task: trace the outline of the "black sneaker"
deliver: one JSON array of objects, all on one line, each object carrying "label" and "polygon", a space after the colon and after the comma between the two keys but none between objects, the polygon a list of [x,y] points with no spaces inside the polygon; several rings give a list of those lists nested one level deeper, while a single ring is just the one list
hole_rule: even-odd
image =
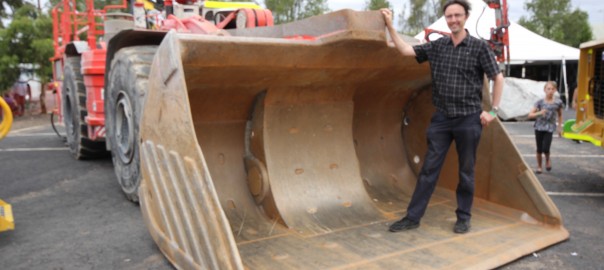
[{"label": "black sneaker", "polygon": [[465,221],[461,220],[457,220],[457,221],[455,224],[453,229],[454,233],[462,234],[467,233],[470,229],[471,228],[470,221],[468,220]]},{"label": "black sneaker", "polygon": [[391,232],[395,232],[409,230],[414,229],[419,227],[420,223],[411,220],[406,217],[404,217],[404,218],[394,223],[389,227],[389,231]]}]

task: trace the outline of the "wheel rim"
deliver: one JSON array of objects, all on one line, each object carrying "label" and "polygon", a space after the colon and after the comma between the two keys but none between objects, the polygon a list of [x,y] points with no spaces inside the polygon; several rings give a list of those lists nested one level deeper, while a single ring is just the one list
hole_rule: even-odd
[{"label": "wheel rim", "polygon": [[125,164],[129,164],[132,160],[134,153],[134,134],[131,103],[126,93],[120,92],[116,103],[115,126],[115,141],[117,145],[117,154],[122,162]]}]

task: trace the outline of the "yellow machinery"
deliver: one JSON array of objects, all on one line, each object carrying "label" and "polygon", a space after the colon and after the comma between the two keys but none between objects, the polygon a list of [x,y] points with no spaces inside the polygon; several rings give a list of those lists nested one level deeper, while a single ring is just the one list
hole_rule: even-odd
[{"label": "yellow machinery", "polygon": [[[12,117],[12,112],[9,106],[1,96],[0,98],[0,111],[2,112],[1,116],[0,129],[0,140],[2,140],[8,133],[11,127],[13,118]],[[11,205],[7,203],[0,199],[0,232],[14,229],[14,222]]]},{"label": "yellow machinery", "polygon": [[8,230],[13,230],[14,228],[14,221],[12,213],[12,209],[11,205],[7,203],[0,199],[0,232]]},{"label": "yellow machinery", "polygon": [[580,47],[580,53],[578,77],[578,84],[576,96],[576,119],[565,121],[564,130],[563,136],[568,139],[588,141],[597,146],[604,147],[604,52],[604,40],[599,40],[583,43]]},{"label": "yellow machinery", "polygon": [[[180,269],[491,269],[566,239],[570,235],[563,225],[560,213],[518,151],[500,122],[495,122],[483,130],[476,167],[476,197],[470,234],[459,235],[452,232],[456,209],[457,161],[456,147],[451,147],[437,189],[419,229],[401,233],[387,233],[388,225],[403,216],[414,187],[427,148],[425,134],[432,113],[429,65],[418,65],[413,57],[404,57],[388,44],[380,12],[356,12],[345,10],[273,27],[228,30],[228,35],[197,35],[173,32],[167,34],[157,49],[150,69],[148,87],[140,128],[142,182],[139,191],[142,212],[152,237],[169,260]],[[486,85],[483,97],[489,96]]]},{"label": "yellow machinery", "polygon": [[0,111],[2,112],[0,115],[0,140],[2,140],[8,133],[11,127],[13,120],[12,112],[10,107],[2,97],[0,97]]}]

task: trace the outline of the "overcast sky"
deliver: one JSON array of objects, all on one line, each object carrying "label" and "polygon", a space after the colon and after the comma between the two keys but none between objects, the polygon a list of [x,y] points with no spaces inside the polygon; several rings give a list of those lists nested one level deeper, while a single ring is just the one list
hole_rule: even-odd
[{"label": "overcast sky", "polygon": [[[573,8],[578,8],[589,13],[589,21],[593,24],[604,24],[604,7],[603,0],[571,0],[571,4]],[[365,7],[367,0],[328,0],[328,5],[331,10],[337,10],[347,8],[357,10],[361,10]],[[524,15],[527,15],[524,6],[525,0],[514,0],[512,1],[508,0],[509,18],[512,22],[517,22],[520,17]],[[398,14],[402,9],[403,4],[409,3],[409,0],[388,0],[394,7],[395,12]]]}]

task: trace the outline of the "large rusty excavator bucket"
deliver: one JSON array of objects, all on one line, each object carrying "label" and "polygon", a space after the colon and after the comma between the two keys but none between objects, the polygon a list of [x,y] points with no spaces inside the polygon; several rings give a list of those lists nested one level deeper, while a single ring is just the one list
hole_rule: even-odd
[{"label": "large rusty excavator bucket", "polygon": [[380,12],[355,12],[346,10],[274,27],[233,31],[230,36],[217,36],[168,33],[159,48],[151,68],[149,87],[141,129],[141,156],[143,181],[140,190],[142,212],[153,238],[167,258],[179,269],[485,269],[495,267],[568,238],[558,210],[522,158],[499,121],[483,130],[476,168],[476,192],[471,231],[465,235],[453,234],[456,204],[457,164],[455,146],[451,147],[439,183],[420,228],[402,233],[388,233],[388,225],[403,216],[415,184],[426,148],[425,132],[434,109],[430,101],[431,78],[428,64],[419,65],[413,57],[404,57],[388,44]]}]

